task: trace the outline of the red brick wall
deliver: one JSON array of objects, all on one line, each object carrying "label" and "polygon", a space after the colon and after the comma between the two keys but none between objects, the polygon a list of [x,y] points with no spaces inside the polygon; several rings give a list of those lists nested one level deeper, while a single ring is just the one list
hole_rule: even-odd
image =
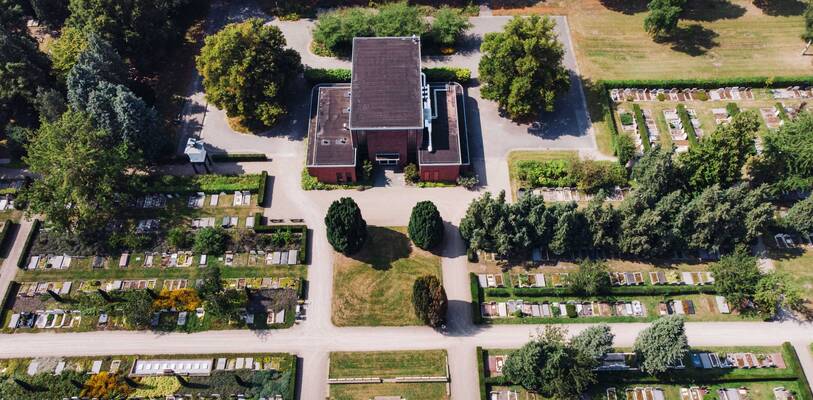
[{"label": "red brick wall", "polygon": [[308,167],[308,171],[310,175],[316,177],[320,182],[327,183],[338,183],[337,174],[343,174],[345,181],[341,183],[347,183],[346,179],[347,173],[351,176],[353,182],[357,182],[356,167]]},{"label": "red brick wall", "polygon": [[409,135],[409,131],[402,130],[400,131],[365,131],[369,160],[374,161],[377,153],[398,153],[400,156],[399,166],[403,166],[408,163]]},{"label": "red brick wall", "polygon": [[425,165],[420,167],[421,180],[426,181],[455,181],[458,177],[460,173],[460,166],[455,165],[447,166],[439,166]]}]

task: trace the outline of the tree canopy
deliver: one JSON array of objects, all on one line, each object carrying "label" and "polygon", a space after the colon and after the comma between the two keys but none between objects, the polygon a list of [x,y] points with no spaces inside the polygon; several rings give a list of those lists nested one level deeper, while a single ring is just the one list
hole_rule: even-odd
[{"label": "tree canopy", "polygon": [[803,309],[804,305],[804,299],[801,290],[794,280],[794,277],[784,272],[771,272],[762,276],[755,288],[754,302],[758,310],[765,316],[769,318],[777,318],[784,310],[793,311],[798,311]]},{"label": "tree canopy", "polygon": [[607,293],[611,287],[609,272],[609,268],[604,261],[582,260],[579,264],[578,270],[570,273],[567,277],[567,282],[570,289],[575,293],[585,296],[594,296]]},{"label": "tree canopy", "polygon": [[580,333],[571,339],[571,344],[574,348],[587,355],[596,359],[600,359],[612,350],[613,346],[614,336],[610,328],[607,324],[600,324],[591,326],[585,329]]},{"label": "tree canopy", "polygon": [[52,62],[53,69],[62,80],[66,80],[69,73],[77,62],[80,54],[84,53],[88,45],[88,38],[87,34],[79,29],[72,27],[65,27],[60,31],[60,36],[51,42],[47,49],[48,54]]},{"label": "tree canopy", "polygon": [[505,26],[504,31],[486,34],[481,49],[483,55],[479,65],[480,79],[483,83],[482,92],[483,97],[497,102],[510,118],[523,120],[536,117],[541,111],[553,111],[556,99],[569,89],[570,83],[569,73],[563,64],[564,50],[556,35],[554,20],[548,17],[531,16],[531,17],[515,17]]},{"label": "tree canopy", "polygon": [[712,264],[709,269],[714,275],[715,281],[714,285],[718,294],[725,297],[728,302],[735,308],[741,309],[745,308],[752,299],[755,293],[757,284],[761,278],[761,274],[758,268],[756,258],[750,256],[744,252],[740,251],[728,256],[721,257],[720,261]]},{"label": "tree canopy", "polygon": [[333,202],[329,208],[325,217],[328,241],[336,251],[340,252],[346,255],[354,253],[361,249],[367,237],[367,225],[361,214],[361,210],[352,198],[345,197]]},{"label": "tree canopy", "polygon": [[409,237],[415,245],[423,249],[430,249],[435,247],[440,244],[443,238],[444,230],[443,221],[435,205],[430,201],[420,201],[413,209],[410,218],[408,228]]},{"label": "tree canopy", "polygon": [[784,219],[789,227],[800,233],[813,235],[813,196],[810,196],[805,199],[794,204],[788,211]]},{"label": "tree canopy", "polygon": [[229,240],[229,235],[222,227],[206,227],[199,230],[195,235],[193,249],[196,253],[205,254],[212,256],[219,256],[225,253]]},{"label": "tree canopy", "polygon": [[634,350],[639,356],[639,366],[643,372],[653,375],[662,374],[685,357],[689,350],[688,342],[682,317],[676,316],[662,317],[655,321],[648,327],[640,332],[634,343]]},{"label": "tree canopy", "polygon": [[680,17],[687,0],[651,0],[648,5],[649,13],[644,21],[644,27],[646,31],[656,38],[661,38],[672,34],[677,30]]},{"label": "tree canopy", "polygon": [[429,31],[429,35],[436,44],[449,47],[454,45],[471,25],[466,17],[462,15],[460,11],[451,8],[447,6],[443,6],[434,14],[434,21]]},{"label": "tree canopy", "polygon": [[503,367],[503,375],[511,382],[536,392],[547,398],[555,398],[564,400],[577,399],[588,387],[597,382],[594,370],[597,361],[589,355],[565,341],[565,330],[549,325],[544,332],[517,350],[510,353]]},{"label": "tree canopy", "polygon": [[302,69],[300,55],[294,50],[285,48],[287,42],[278,27],[266,24],[261,19],[253,18],[241,23],[229,24],[216,34],[207,37],[200,54],[196,59],[197,68],[202,76],[207,100],[225,111],[228,117],[239,119],[241,124],[250,128],[256,127],[260,128],[274,126],[286,113],[285,98],[290,84]]},{"label": "tree canopy", "polygon": [[750,165],[750,172],[755,181],[769,183],[781,190],[808,190],[813,184],[813,115],[809,112],[800,112],[794,120],[784,123],[779,129],[767,132],[763,137],[763,151]]},{"label": "tree canopy", "polygon": [[87,114],[70,110],[54,123],[44,122],[27,148],[28,154],[24,160],[29,166],[31,171],[41,176],[24,193],[24,199],[28,201],[32,213],[46,214],[50,225],[60,230],[82,234],[102,231],[120,210],[119,204],[127,202],[129,172],[134,165],[132,158],[124,144],[109,144],[109,133],[95,127]]},{"label": "tree canopy", "polygon": [[10,121],[26,126],[35,126],[37,120],[33,102],[39,88],[49,86],[49,78],[50,64],[48,58],[38,50],[37,44],[30,36],[5,29],[0,29],[0,130],[4,129]]},{"label": "tree canopy", "polygon": [[427,275],[417,278],[413,285],[412,303],[416,314],[424,323],[432,327],[437,328],[445,323],[448,304],[447,296],[440,280],[435,275]]}]

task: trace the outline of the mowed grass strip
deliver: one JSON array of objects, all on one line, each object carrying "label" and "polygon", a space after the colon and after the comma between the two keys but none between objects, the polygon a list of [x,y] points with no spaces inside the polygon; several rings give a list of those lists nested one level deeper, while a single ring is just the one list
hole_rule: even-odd
[{"label": "mowed grass strip", "polygon": [[446,384],[442,383],[383,383],[379,384],[356,384],[330,385],[330,400],[367,400],[372,399],[378,396],[398,396],[405,399],[438,400],[445,400],[449,399],[446,393]]},{"label": "mowed grass strip", "polygon": [[330,354],[330,363],[329,378],[350,378],[373,377],[384,378],[430,376],[446,376],[446,352],[442,350],[432,350],[430,351],[401,351],[379,352],[335,352]]},{"label": "mowed grass strip", "polygon": [[647,14],[645,1],[554,0],[539,3],[545,7],[511,10],[496,10],[494,14],[516,14],[543,13],[567,15],[581,74],[592,79],[653,79],[804,75],[810,73],[812,57],[801,55],[805,43],[800,38],[804,25],[801,15],[804,4],[796,1],[766,2],[775,4],[775,10],[763,10],[753,4],[752,0],[732,0],[724,2],[690,2],[693,8],[684,13],[676,39],[657,43],[644,31],[643,21]]},{"label": "mowed grass strip", "polygon": [[336,326],[401,326],[422,324],[415,314],[412,303],[412,286],[417,278],[424,275],[433,275],[440,278],[441,264],[439,256],[414,247],[407,236],[405,227],[382,227],[368,226],[368,239],[361,251],[348,257],[337,253],[337,258],[334,279],[333,312],[332,321]]}]

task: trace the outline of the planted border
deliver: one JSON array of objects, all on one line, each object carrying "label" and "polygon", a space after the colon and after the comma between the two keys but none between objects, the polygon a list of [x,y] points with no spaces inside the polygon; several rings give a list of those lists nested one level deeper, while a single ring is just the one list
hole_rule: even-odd
[{"label": "planted border", "polygon": [[17,262],[17,268],[24,269],[27,260],[30,252],[33,245],[34,239],[38,233],[42,222],[38,219],[33,219],[31,230],[30,230],[23,245],[20,257]]},{"label": "planted border", "polygon": [[240,191],[246,190],[252,193],[258,193],[262,185],[263,174],[227,175],[204,174],[206,175],[184,176],[173,176],[167,175],[147,178],[144,187],[144,192],[149,193],[192,193],[196,192],[213,193]]},{"label": "planted border", "polygon": [[253,228],[256,233],[271,233],[285,229],[290,229],[294,232],[300,232],[300,250],[297,255],[298,256],[297,263],[304,265],[307,260],[308,226],[303,224],[299,225],[261,225],[262,213],[258,212],[255,215],[255,223]]},{"label": "planted border", "polygon": [[476,274],[470,272],[471,307],[472,309],[472,319],[474,324],[481,324],[483,320],[481,313],[480,305],[483,300],[483,291],[480,287],[478,278]]},{"label": "planted border", "polygon": [[478,367],[478,380],[480,396],[480,400],[488,400],[488,397],[486,381],[484,359],[484,352],[481,346],[477,346],[476,351]]},{"label": "planted border", "polygon": [[[327,83],[347,83],[351,81],[352,73],[350,69],[342,68],[322,69],[324,68],[307,68],[304,72],[304,78],[312,84]],[[453,67],[434,67],[432,68],[423,68],[422,71],[426,76],[428,82],[435,82],[454,81],[463,84],[471,83],[471,70],[467,68]]]},{"label": "planted border", "polygon": [[679,117],[683,126],[686,131],[689,141],[692,146],[696,145],[698,140],[697,134],[695,129],[691,122],[691,119],[689,115],[687,110],[683,104],[678,104],[676,109]]},{"label": "planted border", "polygon": [[645,152],[651,150],[651,143],[649,137],[648,127],[646,126],[646,122],[641,109],[638,104],[633,104],[633,111],[635,120],[638,128],[638,132],[641,139],[643,149]]},{"label": "planted border", "polygon": [[681,79],[649,80],[606,80],[601,82],[609,89],[618,88],[640,88],[644,89],[661,88],[697,88],[712,89],[730,86],[746,86],[758,88],[775,88],[799,85],[810,85],[813,80],[813,76],[793,76],[791,77],[743,77],[723,78],[701,79]]}]

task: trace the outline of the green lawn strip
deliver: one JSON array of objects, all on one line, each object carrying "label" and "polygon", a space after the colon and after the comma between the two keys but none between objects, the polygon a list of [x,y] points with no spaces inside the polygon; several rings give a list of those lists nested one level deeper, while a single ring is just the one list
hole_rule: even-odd
[{"label": "green lawn strip", "polygon": [[388,378],[426,376],[447,376],[446,362],[447,358],[445,350],[434,350],[430,351],[403,351],[381,352],[334,352],[330,354],[329,378],[356,378],[369,377]]},{"label": "green lawn strip", "polygon": [[330,385],[329,400],[369,400],[377,397],[396,396],[406,399],[437,400],[449,399],[446,393],[446,384],[442,383],[379,383],[377,384],[356,384]]},{"label": "green lawn strip", "polygon": [[441,278],[441,262],[438,256],[412,247],[404,227],[392,227],[388,228],[368,226],[368,238],[362,250],[349,257],[337,255],[337,264],[334,275],[333,322],[339,326],[401,326],[422,324],[415,314],[412,303],[412,286],[417,278],[424,275],[433,275]]},{"label": "green lawn strip", "polygon": [[810,386],[810,382],[802,366],[795,348],[791,343],[786,342],[782,344],[783,350],[783,355],[789,368],[791,368],[796,371],[800,388],[800,392],[799,400],[813,400],[813,392]]},{"label": "green lawn strip", "polygon": [[[29,270],[19,271],[16,280],[22,282],[26,282],[50,280],[92,280],[115,279],[177,279],[181,278],[194,279],[204,276],[205,268],[196,267],[197,263],[193,262],[193,266],[180,268],[146,268],[142,267],[126,268],[113,268],[75,270],[71,269],[63,270]],[[290,276],[297,277],[306,277],[306,267],[300,265],[292,266],[231,267],[222,266],[222,263],[213,259],[209,266],[220,265],[221,275],[224,279],[231,278],[276,277]]]}]

